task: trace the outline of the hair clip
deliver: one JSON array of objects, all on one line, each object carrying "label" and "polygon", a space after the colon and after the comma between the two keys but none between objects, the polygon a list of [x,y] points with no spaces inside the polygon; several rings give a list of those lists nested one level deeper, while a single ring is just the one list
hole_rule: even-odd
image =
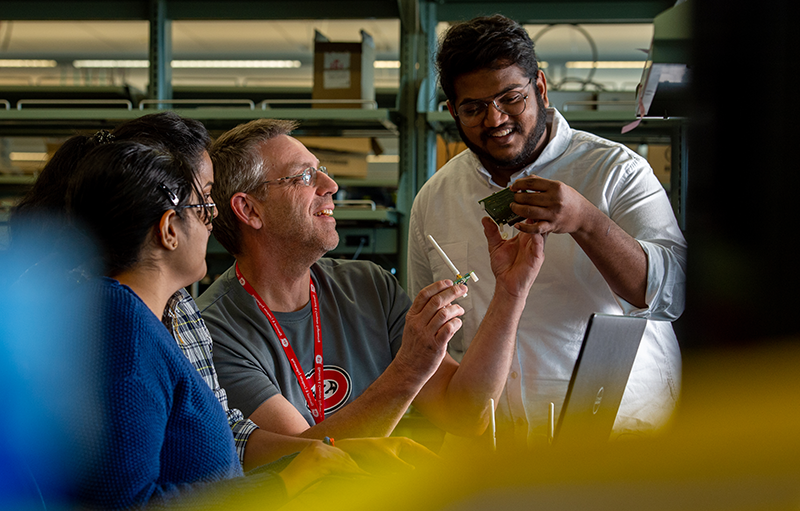
[{"label": "hair clip", "polygon": [[105,129],[102,129],[96,132],[92,138],[96,144],[101,145],[113,142],[115,140],[115,136]]},{"label": "hair clip", "polygon": [[177,206],[179,203],[179,199],[175,193],[171,190],[164,184],[160,183],[157,187],[162,190],[168,197],[173,206]]}]

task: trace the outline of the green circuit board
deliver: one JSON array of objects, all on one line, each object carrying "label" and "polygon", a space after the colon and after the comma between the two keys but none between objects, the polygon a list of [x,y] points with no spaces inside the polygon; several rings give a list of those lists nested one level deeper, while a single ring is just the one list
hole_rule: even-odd
[{"label": "green circuit board", "polygon": [[510,205],[514,200],[514,192],[508,188],[506,188],[478,201],[483,207],[487,214],[499,225],[507,224],[512,225],[525,219],[511,211]]}]

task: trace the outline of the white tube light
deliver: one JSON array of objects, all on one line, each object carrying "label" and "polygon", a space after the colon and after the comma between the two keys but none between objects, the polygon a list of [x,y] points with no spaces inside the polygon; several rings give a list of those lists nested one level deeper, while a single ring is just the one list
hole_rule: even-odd
[{"label": "white tube light", "polygon": [[202,68],[206,69],[213,68],[268,68],[272,69],[285,68],[297,68],[301,67],[301,62],[297,60],[172,60],[172,68]]},{"label": "white tube light", "polygon": [[[226,68],[267,68],[271,69],[286,68],[297,68],[301,67],[301,62],[297,60],[174,60],[170,63],[172,68],[193,68],[197,69]],[[77,60],[73,62],[73,66],[77,68],[149,68],[149,60]]]},{"label": "white tube light", "polygon": [[594,68],[599,69],[643,69],[645,65],[645,61],[599,61],[595,62],[591,61],[570,61],[565,64],[565,68],[576,69],[590,69]]},{"label": "white tube light", "polygon": [[40,59],[0,59],[0,67],[7,68],[47,68],[56,67],[58,63],[54,60]]},{"label": "white tube light", "polygon": [[76,68],[149,68],[149,60],[75,60],[72,65]]}]

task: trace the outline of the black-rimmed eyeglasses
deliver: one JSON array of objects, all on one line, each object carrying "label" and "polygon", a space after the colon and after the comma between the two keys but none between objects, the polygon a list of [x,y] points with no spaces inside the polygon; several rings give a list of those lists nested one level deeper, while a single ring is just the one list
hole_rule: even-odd
[{"label": "black-rimmed eyeglasses", "polygon": [[[473,127],[479,125],[485,118],[489,105],[493,105],[499,112],[511,116],[517,116],[523,113],[526,107],[527,94],[523,94],[522,90],[511,90],[497,95],[489,101],[477,100],[467,102],[460,105],[456,111],[457,116],[462,125],[466,127]],[[532,83],[532,78],[521,88],[524,89]]]},{"label": "black-rimmed eyeglasses", "polygon": [[216,204],[212,202],[205,202],[197,204],[193,204],[178,206],[179,200],[178,196],[169,188],[165,184],[161,183],[158,186],[167,196],[176,211],[184,209],[197,208],[203,208],[202,215],[203,220],[206,225],[210,225],[216,215]]},{"label": "black-rimmed eyeglasses", "polygon": [[320,166],[319,168],[309,167],[305,169],[300,173],[295,175],[283,177],[277,179],[264,181],[260,183],[261,185],[266,184],[275,184],[290,183],[296,180],[301,182],[306,186],[316,186],[317,173],[320,172],[330,177],[330,175],[326,167]]},{"label": "black-rimmed eyeglasses", "polygon": [[216,215],[216,204],[212,202],[206,202],[199,204],[194,204],[179,206],[175,208],[177,210],[193,208],[203,208],[203,220],[206,225],[210,225]]}]

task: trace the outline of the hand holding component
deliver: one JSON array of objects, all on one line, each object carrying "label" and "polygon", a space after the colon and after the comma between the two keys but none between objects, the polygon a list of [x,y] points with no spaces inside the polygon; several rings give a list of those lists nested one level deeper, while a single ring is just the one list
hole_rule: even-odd
[{"label": "hand holding component", "polygon": [[514,200],[510,205],[510,209],[516,214],[527,219],[529,221],[516,223],[515,227],[524,232],[544,234],[552,233],[572,234],[583,228],[591,214],[597,210],[589,201],[573,188],[559,181],[545,179],[537,176],[529,176],[515,181],[509,188],[515,192],[535,192],[533,193],[515,193]]},{"label": "hand holding component", "polygon": [[456,276],[456,280],[453,284],[465,284],[471,277],[476,282],[479,280],[477,276],[473,271],[463,276],[431,235],[428,235],[428,238],[446,264]]},{"label": "hand holding component", "polygon": [[484,217],[482,221],[490,255],[491,267],[496,279],[496,289],[503,289],[510,295],[516,297],[526,297],[538,274],[544,261],[544,249],[545,237],[540,234],[529,234],[523,231],[507,241],[503,239],[496,224],[489,217]]},{"label": "hand holding component", "polygon": [[459,316],[463,315],[464,309],[453,301],[465,295],[467,286],[453,285],[448,281],[441,280],[423,288],[414,300],[406,315],[402,344],[394,360],[406,371],[427,381],[438,368],[446,354],[448,342],[462,325]]}]

